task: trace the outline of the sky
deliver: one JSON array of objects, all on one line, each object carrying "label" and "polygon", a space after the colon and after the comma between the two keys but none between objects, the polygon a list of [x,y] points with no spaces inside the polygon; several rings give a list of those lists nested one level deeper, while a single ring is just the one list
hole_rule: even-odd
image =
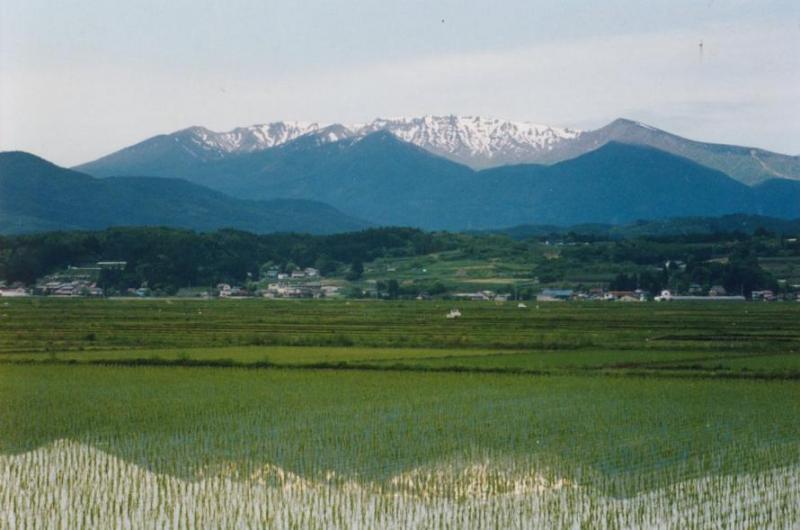
[{"label": "sky", "polygon": [[556,0],[461,1],[297,0],[217,0],[0,0],[0,150],[27,150],[66,167],[85,162],[157,134],[200,124],[214,130],[282,120],[359,123],[378,117],[432,115],[475,115],[586,129],[599,127],[618,117],[632,118],[693,139],[754,146],[795,155],[800,154],[800,8],[798,0],[610,0],[598,1]]}]

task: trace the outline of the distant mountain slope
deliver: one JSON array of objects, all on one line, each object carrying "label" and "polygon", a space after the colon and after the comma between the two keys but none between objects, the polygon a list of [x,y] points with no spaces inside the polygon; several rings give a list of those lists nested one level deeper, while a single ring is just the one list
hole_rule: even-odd
[{"label": "distant mountain slope", "polygon": [[315,135],[306,136],[277,148],[224,160],[203,167],[193,174],[192,180],[235,196],[268,199],[280,197],[311,198],[325,202],[353,215],[383,225],[399,225],[421,227],[460,229],[467,218],[480,215],[471,209],[473,204],[464,196],[467,182],[475,178],[475,171],[401,141],[387,132],[381,131],[367,136],[330,143],[322,141]]},{"label": "distant mountain slope", "polygon": [[[653,148],[612,142],[577,158],[550,166],[520,165],[476,171],[425,151],[382,130],[367,136],[328,143],[311,134],[279,147],[206,164],[192,175],[191,180],[235,196],[259,199],[284,197],[321,200],[349,214],[380,224],[454,230],[491,228],[529,223],[575,224],[580,223],[626,223],[641,219],[654,219],[681,216],[712,216],[736,213],[759,213],[800,218],[800,204],[792,201],[791,189],[800,188],[800,182],[786,181],[753,189],[707,167]],[[775,187],[784,188],[780,194],[770,191]]]},{"label": "distant mountain slope", "polygon": [[147,175],[184,178],[208,162],[277,147],[308,134],[315,134],[321,142],[332,142],[348,138],[360,138],[379,131],[387,131],[401,139],[444,157],[475,168],[480,168],[532,161],[562,141],[577,138],[581,131],[529,123],[478,117],[441,116],[424,116],[415,118],[378,118],[369,123],[352,125],[293,122],[278,122],[239,128],[226,132],[214,132],[202,127],[192,127],[169,134],[156,136],[93,161],[73,168],[97,176]]},{"label": "distant mountain slope", "polygon": [[611,141],[650,146],[694,161],[720,171],[749,186],[773,178],[800,179],[800,157],[780,154],[759,149],[694,141],[631,120],[619,119],[597,130],[586,131],[479,117],[443,116],[424,116],[411,118],[378,118],[369,123],[352,125],[291,122],[278,122],[239,128],[226,132],[214,132],[202,127],[193,127],[169,134],[154,137],[75,168],[95,176],[144,175],[187,178],[208,163],[266,150],[286,144],[305,135],[314,135],[320,143],[328,143],[350,138],[357,139],[378,131],[387,131],[401,139],[447,159],[478,169],[525,163],[550,164],[581,156]]},{"label": "distant mountain slope", "polygon": [[349,131],[333,127],[328,129],[316,123],[290,122],[277,122],[269,124],[238,128],[228,132],[218,133],[202,127],[192,127],[169,134],[158,135],[110,154],[92,162],[72,168],[99,177],[144,175],[181,178],[205,164],[232,156],[271,148],[286,143],[306,134],[323,131],[334,141],[350,135]]},{"label": "distant mountain slope", "polygon": [[[582,156],[550,166],[511,166],[481,171],[480,176],[496,190],[502,190],[504,194],[502,202],[510,211],[525,212],[538,223],[566,225],[581,223],[599,223],[622,224],[641,219],[654,219],[694,215],[713,216],[752,211],[756,208],[752,189],[720,173],[690,161],[652,148],[611,142]],[[511,226],[508,219],[494,226]]]},{"label": "distant mountain slope", "polygon": [[549,151],[536,158],[536,162],[551,163],[577,157],[612,141],[624,143],[650,146],[694,161],[702,165],[718,170],[743,183],[751,185],[775,178],[800,179],[800,157],[780,154],[760,149],[730,145],[707,143],[687,139],[641,123],[624,119],[619,119],[602,128],[583,133],[572,140],[558,143]]},{"label": "distant mountain slope", "polygon": [[576,139],[581,135],[581,131],[526,122],[510,121],[474,116],[427,116],[412,118],[377,119],[356,131],[359,136],[377,131],[388,131],[403,140],[441,156],[477,169],[537,161],[556,146]]},{"label": "distant mountain slope", "polygon": [[797,217],[800,209],[800,182],[798,181],[783,179],[771,179],[755,186],[754,191],[756,199],[756,212],[761,214],[785,218],[790,218]]},{"label": "distant mountain slope", "polygon": [[182,180],[151,177],[127,177],[98,179],[56,166],[36,156],[21,152],[0,153],[0,233],[17,233],[61,229],[91,229],[123,225],[160,225],[205,230],[229,227],[261,233],[283,231],[326,233],[349,231],[367,227],[366,223],[345,215],[329,206],[318,202],[305,200],[277,200],[266,202],[235,199],[218,192]]}]

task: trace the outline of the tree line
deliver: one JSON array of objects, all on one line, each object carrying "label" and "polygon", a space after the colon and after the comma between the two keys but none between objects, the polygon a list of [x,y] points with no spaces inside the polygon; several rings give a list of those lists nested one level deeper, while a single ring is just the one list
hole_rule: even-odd
[{"label": "tree line", "polygon": [[123,271],[104,271],[101,280],[105,285],[120,288],[137,287],[145,282],[152,288],[170,290],[182,287],[215,285],[220,282],[240,282],[258,274],[266,262],[285,269],[288,264],[298,267],[317,267],[325,273],[355,264],[356,268],[380,256],[415,256],[443,250],[448,246],[448,238],[410,228],[379,228],[344,234],[317,236],[302,234],[276,234],[260,235],[234,230],[223,230],[207,233],[168,228],[143,228],[113,228],[97,232],[79,231],[0,237],[0,279],[28,284],[45,275],[72,266],[80,266],[102,261],[124,261],[128,263]]}]

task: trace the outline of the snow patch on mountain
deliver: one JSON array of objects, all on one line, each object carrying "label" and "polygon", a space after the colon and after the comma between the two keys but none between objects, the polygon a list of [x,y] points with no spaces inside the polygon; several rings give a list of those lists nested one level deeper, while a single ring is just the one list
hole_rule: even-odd
[{"label": "snow patch on mountain", "polygon": [[317,132],[327,127],[327,125],[311,122],[276,122],[272,123],[254,125],[247,127],[241,127],[225,132],[215,132],[203,127],[191,127],[175,134],[179,137],[186,136],[193,143],[202,149],[224,153],[247,153],[270,148],[286,143],[306,134]]},{"label": "snow patch on mountain", "polygon": [[576,138],[581,132],[574,129],[560,128],[526,122],[519,122],[473,116],[425,116],[414,118],[403,118],[377,119],[360,130],[361,134],[382,130],[387,130],[403,140],[435,153],[475,167],[484,167],[536,160],[541,153],[550,151],[558,143]]},{"label": "snow patch on mountain", "polygon": [[344,125],[340,124],[322,124],[315,122],[276,122],[237,128],[226,132],[215,132],[202,127],[192,127],[175,133],[176,138],[186,139],[203,153],[204,157],[217,158],[230,154],[247,153],[279,146],[306,135],[314,135],[319,143],[335,142],[348,138],[359,138],[378,131],[388,131],[401,139],[434,153],[474,167],[481,167],[535,161],[560,142],[578,137],[582,131],[530,123],[478,117],[444,116],[424,116],[420,117],[379,118],[367,124]]}]

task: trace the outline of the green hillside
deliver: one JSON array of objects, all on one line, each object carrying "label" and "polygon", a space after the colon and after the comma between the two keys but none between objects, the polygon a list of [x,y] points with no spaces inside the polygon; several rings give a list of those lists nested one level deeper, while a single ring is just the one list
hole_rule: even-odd
[{"label": "green hillside", "polygon": [[203,230],[234,228],[260,233],[293,231],[316,233],[330,233],[355,230],[366,227],[367,223],[346,215],[323,203],[307,200],[286,200],[256,201],[231,198],[221,193],[182,180],[151,177],[126,177],[99,179],[59,167],[33,155],[20,152],[0,153],[0,233],[25,233],[47,230],[100,229],[112,226],[167,226]]}]

